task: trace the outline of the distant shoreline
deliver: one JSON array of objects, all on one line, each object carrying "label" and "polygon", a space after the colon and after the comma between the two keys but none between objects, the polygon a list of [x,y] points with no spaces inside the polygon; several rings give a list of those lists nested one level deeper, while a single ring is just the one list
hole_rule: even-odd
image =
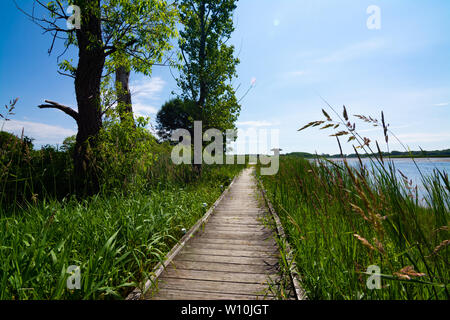
[{"label": "distant shoreline", "polygon": [[[383,158],[398,159],[411,159],[444,158],[450,158],[450,148],[445,150],[427,151],[417,151],[405,152],[393,151],[389,153],[382,153]],[[342,159],[342,154],[332,154],[334,155],[326,154],[313,154],[305,152],[293,152],[283,155],[285,156],[289,156],[307,158],[312,158],[323,157],[329,159]],[[380,157],[378,153],[373,154],[375,155],[359,154],[360,155],[352,154],[344,155],[345,158],[350,159],[358,159],[358,157],[363,158],[368,158],[372,156]]]},{"label": "distant shoreline", "polygon": [[[443,156],[441,157],[384,157],[385,160],[399,160],[397,161],[406,160],[417,159],[422,160],[427,159],[433,162],[437,162],[439,161],[446,162],[450,162],[450,156]],[[356,157],[348,157],[345,159],[350,160],[353,161],[353,160],[357,161],[360,160]],[[331,161],[336,160],[342,160],[345,158],[339,157],[341,158],[326,158]],[[370,158],[368,157],[361,157],[362,160],[366,160]],[[315,159],[313,158],[307,158],[310,159]]]}]

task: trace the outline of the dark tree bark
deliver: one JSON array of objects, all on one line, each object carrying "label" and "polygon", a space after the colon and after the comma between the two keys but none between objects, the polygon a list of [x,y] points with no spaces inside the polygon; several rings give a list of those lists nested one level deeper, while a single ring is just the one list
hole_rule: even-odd
[{"label": "dark tree bark", "polygon": [[88,194],[92,194],[98,192],[99,188],[98,176],[95,159],[93,154],[88,155],[88,146],[92,148],[96,147],[96,138],[102,126],[102,113],[100,101],[100,91],[101,79],[106,56],[102,44],[101,21],[99,15],[95,10],[100,10],[100,1],[98,0],[96,4],[96,8],[92,11],[88,11],[85,15],[82,28],[76,32],[79,49],[79,60],[75,75],[75,89],[78,108],[78,132],[76,138],[76,144],[74,158],[75,175],[80,178],[80,182]]},{"label": "dark tree bark", "polygon": [[95,156],[95,152],[89,152],[89,148],[95,148],[97,143],[96,139],[102,126],[102,113],[100,99],[100,90],[102,74],[106,57],[102,42],[102,36],[100,14],[100,0],[93,0],[83,13],[83,21],[82,28],[77,30],[76,34],[78,45],[78,65],[74,75],[75,81],[75,89],[78,111],[72,109],[52,101],[46,100],[47,104],[38,106],[41,108],[54,108],[62,111],[69,115],[77,122],[78,130],[76,138],[76,144],[73,156],[74,162],[74,176],[77,192],[80,193],[93,194],[99,191],[98,171],[96,165]]},{"label": "dark tree bark", "polygon": [[132,121],[132,125],[135,126],[133,115],[132,102],[130,89],[129,84],[130,71],[125,68],[125,67],[121,66],[116,69],[116,86],[119,90],[117,98],[118,108],[119,106],[119,112],[120,118],[122,122],[127,121]]}]

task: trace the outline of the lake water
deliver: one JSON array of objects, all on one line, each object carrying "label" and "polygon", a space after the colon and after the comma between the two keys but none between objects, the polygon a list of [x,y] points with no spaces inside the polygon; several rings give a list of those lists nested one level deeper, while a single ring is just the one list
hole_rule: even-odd
[{"label": "lake water", "polygon": [[[414,159],[417,165],[417,167],[414,163],[410,158],[395,158],[389,160],[394,162],[398,177],[401,178],[401,176],[398,172],[399,169],[408,179],[413,181],[413,185],[418,187],[419,198],[422,199],[426,192],[424,188],[422,183],[422,179],[419,171],[417,168],[418,167],[424,176],[429,176],[433,174],[433,170],[437,169],[444,173],[450,173],[450,158],[420,158]],[[347,160],[350,166],[360,167],[358,158],[351,158]],[[367,158],[363,158],[362,161],[364,165],[368,168],[370,168],[371,164],[370,160]],[[335,161],[342,161],[342,159],[329,159]]]}]

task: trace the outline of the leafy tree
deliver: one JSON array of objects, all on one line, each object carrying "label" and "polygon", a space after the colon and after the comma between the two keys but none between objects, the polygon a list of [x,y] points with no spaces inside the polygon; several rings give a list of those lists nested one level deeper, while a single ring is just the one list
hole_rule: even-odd
[{"label": "leafy tree", "polygon": [[98,160],[101,164],[103,173],[100,176],[102,188],[106,190],[114,190],[116,187],[125,192],[131,191],[135,188],[142,188],[147,182],[147,174],[153,163],[156,158],[154,151],[157,144],[156,139],[145,127],[149,124],[142,117],[138,118],[134,127],[121,120],[117,109],[110,109],[106,114],[103,127],[100,132],[99,137]]},{"label": "leafy tree", "polygon": [[234,46],[226,44],[234,30],[232,16],[237,0],[178,0],[180,19],[184,29],[180,33],[179,45],[183,64],[181,68],[181,74],[177,82],[182,91],[180,96],[183,100],[194,101],[196,106],[194,114],[196,120],[202,120],[204,129],[215,128],[223,131],[227,129],[235,129],[235,122],[239,116],[240,108],[231,81],[237,76],[236,65],[240,62],[234,55]]},{"label": "leafy tree", "polygon": [[[74,45],[78,50],[78,59],[77,66],[66,60],[60,63],[61,73],[74,78],[75,89],[78,111],[53,101],[48,100],[39,108],[53,108],[61,110],[70,116],[77,122],[78,128],[74,158],[75,177],[80,177],[88,193],[93,193],[99,190],[97,172],[89,146],[95,147],[97,137],[102,126],[101,83],[105,67],[109,70],[118,66],[131,66],[140,71],[149,72],[152,60],[146,61],[146,55],[150,52],[157,52],[165,50],[168,46],[166,33],[171,37],[174,17],[173,12],[164,0],[58,0],[50,1],[46,4],[39,0],[35,0],[34,4],[45,12],[42,17],[36,17],[34,8],[32,14],[26,13],[31,20],[53,36],[53,41],[49,51],[51,53],[55,39],[64,39],[65,50]],[[65,10],[70,5],[77,5],[81,11],[81,28],[67,29],[66,25],[69,17]],[[156,29],[149,28],[150,24],[156,25],[157,34],[156,41],[153,33],[148,31]],[[154,59],[158,59],[160,55],[154,53]]]},{"label": "leafy tree", "polygon": [[[130,72],[132,71],[151,76],[153,66],[166,66],[171,61],[169,56],[163,63],[164,54],[172,48],[170,39],[177,36],[177,32],[175,25],[177,18],[177,12],[176,7],[172,4],[168,4],[164,1],[158,0],[137,1],[133,0],[131,10],[136,7],[142,11],[139,18],[139,28],[131,28],[127,30],[125,36],[121,37],[114,37],[112,40],[115,46],[122,49],[114,52],[106,63],[106,68],[109,73],[115,72],[115,89],[120,117],[123,122],[126,119],[130,120],[134,126],[131,95],[129,84]],[[108,18],[108,27],[111,28],[120,23],[132,25],[136,24],[136,15],[130,14],[130,8],[119,6],[111,9],[111,12]],[[126,46],[131,41],[135,42],[133,46]]]},{"label": "leafy tree", "polygon": [[173,131],[181,128],[186,129],[193,135],[193,122],[196,117],[195,113],[197,110],[195,102],[187,100],[183,100],[179,98],[174,98],[164,104],[160,110],[157,114],[156,119],[157,125],[156,127],[158,135],[164,140],[168,140],[172,134]]}]

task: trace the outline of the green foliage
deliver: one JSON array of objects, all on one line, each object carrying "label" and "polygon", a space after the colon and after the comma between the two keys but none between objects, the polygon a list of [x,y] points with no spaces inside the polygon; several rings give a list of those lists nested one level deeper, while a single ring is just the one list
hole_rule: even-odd
[{"label": "green foliage", "polygon": [[198,109],[195,115],[199,117],[194,120],[201,120],[205,129],[216,128],[222,131],[235,128],[234,124],[239,115],[240,109],[231,82],[236,76],[236,66],[240,60],[234,57],[234,46],[225,44],[234,30],[232,16],[236,6],[236,0],[219,1],[215,0],[196,0],[192,1],[182,0],[178,2],[180,14],[180,20],[183,25],[183,29],[180,33],[179,45],[183,62],[180,78],[176,81],[182,92],[180,97],[184,100],[195,101]]},{"label": "green foliage", "polygon": [[128,192],[130,188],[141,188],[146,182],[146,176],[157,157],[155,153],[156,140],[145,127],[148,123],[148,119],[142,118],[138,119],[136,128],[132,124],[134,120],[130,114],[121,120],[116,110],[110,110],[107,115],[103,123],[103,127],[99,135],[98,146],[94,151],[97,155],[98,162],[97,164],[101,170],[101,183],[104,190],[111,190],[118,188]]},{"label": "green foliage", "polygon": [[[169,40],[178,35],[175,26],[177,19],[177,11],[175,7],[164,0],[108,0],[102,1],[100,9],[96,9],[95,2],[83,1],[69,1],[58,1],[59,5],[55,1],[51,1],[48,6],[50,15],[61,15],[60,8],[67,8],[68,5],[73,4],[80,6],[82,12],[92,12],[98,17],[102,19],[102,47],[108,57],[105,66],[107,72],[114,71],[119,65],[147,75],[151,75],[152,67],[155,63],[161,63],[165,53],[173,47]],[[75,77],[77,67],[73,65],[73,60],[64,60],[58,64],[61,71]],[[78,45],[74,32],[68,32],[65,43],[66,47]],[[81,15],[83,25],[86,14]]]},{"label": "green foliage", "polygon": [[5,150],[14,151],[18,151],[22,153],[25,153],[27,148],[30,150],[34,149],[33,148],[33,142],[32,144],[33,139],[26,136],[24,136],[21,138],[18,137],[13,134],[4,131],[0,131],[0,149]]},{"label": "green foliage", "polygon": [[115,70],[118,66],[122,66],[147,75],[151,75],[152,67],[155,63],[161,63],[165,53],[173,47],[169,40],[178,35],[175,26],[177,19],[177,11],[175,7],[164,0],[108,0],[102,7],[102,16],[108,17],[104,27],[104,37],[109,40],[112,45],[111,50],[112,51],[111,58],[106,64],[107,70]]},{"label": "green foliage", "polygon": [[189,132],[193,132],[194,120],[199,118],[197,117],[200,115],[196,115],[197,110],[195,102],[187,100],[184,101],[179,98],[175,98],[170,100],[164,104],[158,113],[156,118],[157,124],[156,128],[159,136],[164,140],[168,140],[170,137],[173,131],[181,128],[189,130]]},{"label": "green foliage", "polygon": [[61,150],[70,154],[72,154],[76,144],[76,136],[75,135],[65,138],[61,147]]},{"label": "green foliage", "polygon": [[45,146],[40,150],[33,150],[32,139],[27,137],[19,138],[7,132],[0,132],[0,187],[2,191],[0,199],[0,207],[8,208],[12,211],[18,210],[17,204],[23,204],[27,202],[35,203],[38,199],[42,199],[48,197],[56,197],[61,198],[66,196],[70,193],[72,186],[72,161],[69,154],[50,146]]}]

